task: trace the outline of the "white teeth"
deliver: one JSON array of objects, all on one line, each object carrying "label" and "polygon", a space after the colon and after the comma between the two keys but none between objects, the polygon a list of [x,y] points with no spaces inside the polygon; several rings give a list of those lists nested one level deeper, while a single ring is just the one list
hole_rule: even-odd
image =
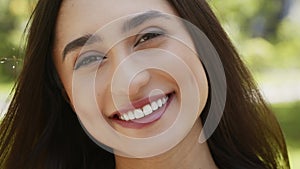
[{"label": "white teeth", "polygon": [[157,101],[158,107],[162,107],[162,100],[160,99]]},{"label": "white teeth", "polygon": [[143,113],[146,115],[148,115],[152,113],[153,112],[151,107],[148,103],[147,105],[143,107]]},{"label": "white teeth", "polygon": [[167,97],[164,97],[162,100],[162,104],[165,104],[167,101]]},{"label": "white teeth", "polygon": [[132,111],[130,111],[127,113],[130,120],[136,119],[135,118],[135,117]]},{"label": "white teeth", "polygon": [[124,119],[124,120],[128,121],[129,119],[128,115],[126,114],[123,115]]},{"label": "white teeth", "polygon": [[156,102],[151,102],[151,107],[153,111],[157,110],[158,108],[158,106]]},{"label": "white teeth", "polygon": [[134,115],[136,119],[137,119],[141,118],[145,116],[142,110],[141,109],[137,109],[135,110],[134,111]]},{"label": "white teeth", "polygon": [[159,99],[156,101],[151,102],[151,103],[144,106],[143,107],[143,108],[133,110],[123,114],[120,117],[121,120],[127,121],[137,119],[143,118],[143,117],[151,114],[156,110],[161,107],[165,104],[167,103],[168,98],[166,95],[166,97]]}]

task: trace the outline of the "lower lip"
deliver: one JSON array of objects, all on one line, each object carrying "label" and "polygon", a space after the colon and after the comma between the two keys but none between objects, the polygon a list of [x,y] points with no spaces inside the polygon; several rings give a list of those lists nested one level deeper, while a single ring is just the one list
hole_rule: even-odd
[{"label": "lower lip", "polygon": [[170,94],[172,95],[169,95],[169,98],[166,104],[165,104],[161,107],[155,111],[151,114],[144,117],[140,119],[126,121],[118,119],[112,119],[112,120],[120,125],[125,128],[129,128],[138,129],[148,126],[152,124],[161,118],[165,112],[172,100],[174,96],[174,94]]}]

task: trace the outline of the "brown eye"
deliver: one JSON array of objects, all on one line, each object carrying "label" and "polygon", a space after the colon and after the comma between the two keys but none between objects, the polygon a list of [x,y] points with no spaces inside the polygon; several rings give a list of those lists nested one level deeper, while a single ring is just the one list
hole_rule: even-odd
[{"label": "brown eye", "polygon": [[162,33],[157,32],[153,32],[151,33],[147,33],[142,36],[135,44],[134,47],[135,47],[140,44],[152,39],[162,35]]}]

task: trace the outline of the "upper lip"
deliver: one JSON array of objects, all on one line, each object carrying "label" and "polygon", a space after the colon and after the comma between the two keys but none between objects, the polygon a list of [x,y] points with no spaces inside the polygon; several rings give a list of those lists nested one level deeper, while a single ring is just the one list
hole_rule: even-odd
[{"label": "upper lip", "polygon": [[156,101],[158,99],[169,95],[173,93],[174,92],[168,92],[170,93],[161,94],[148,97],[149,96],[140,99],[138,100],[132,101],[131,104],[128,104],[124,106],[121,106],[121,108],[112,113],[109,117],[112,118],[116,116],[116,115],[119,116],[123,114],[128,112],[129,111],[134,110],[132,109],[142,108],[142,106],[146,105],[152,102],[152,101]]}]

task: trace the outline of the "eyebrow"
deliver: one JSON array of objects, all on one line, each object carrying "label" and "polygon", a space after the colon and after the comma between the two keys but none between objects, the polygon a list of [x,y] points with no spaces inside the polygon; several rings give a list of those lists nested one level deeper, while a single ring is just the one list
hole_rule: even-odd
[{"label": "eyebrow", "polygon": [[89,44],[93,44],[93,43],[101,41],[101,38],[99,36],[90,34],[86,34],[86,35],[80,37],[74,40],[67,44],[63,51],[62,56],[63,56],[63,60],[64,62],[66,55],[67,57],[67,54],[85,45]]},{"label": "eyebrow", "polygon": [[[144,13],[139,14],[128,20],[124,23],[122,30],[122,32],[127,32],[139,26],[145,22],[156,18],[162,18],[169,19],[169,17],[167,15],[155,10],[151,10]],[[100,36],[90,34],[86,34],[86,35],[80,37],[72,41],[66,45],[62,53],[63,58],[63,62],[64,61],[67,54],[85,45],[94,44],[92,43],[98,42],[102,40]]]},{"label": "eyebrow", "polygon": [[151,10],[144,13],[138,15],[132,18],[125,22],[122,31],[124,32],[128,32],[128,31],[137,27],[147,21],[158,18],[163,18],[167,19],[171,18],[164,14],[158,11],[152,10]]}]

